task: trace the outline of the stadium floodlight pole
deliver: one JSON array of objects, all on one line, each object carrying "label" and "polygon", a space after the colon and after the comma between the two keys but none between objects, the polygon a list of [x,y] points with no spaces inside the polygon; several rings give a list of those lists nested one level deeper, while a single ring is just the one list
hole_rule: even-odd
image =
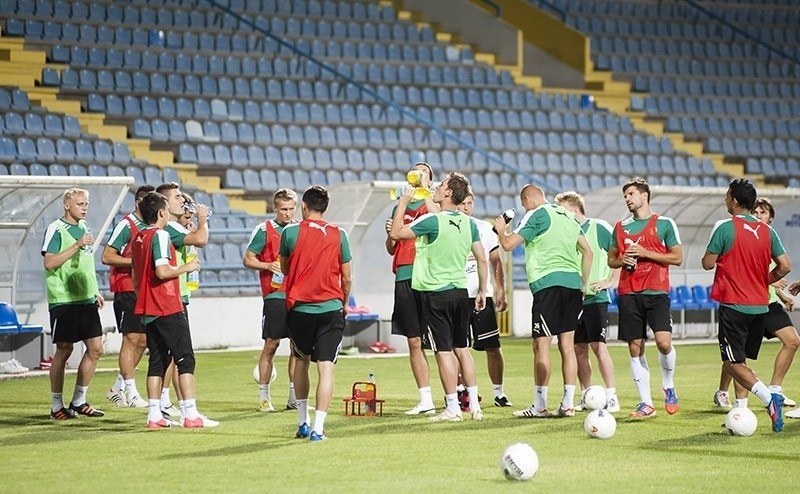
[{"label": "stadium floodlight pole", "polygon": [[539,186],[549,192],[558,192],[555,188],[530,174],[500,159],[496,155],[485,150],[449,131],[438,126],[432,121],[420,116],[415,112],[380,94],[370,87],[364,85],[340,72],[334,68],[278,37],[249,19],[214,0],[198,0],[198,3],[203,1],[235,18],[241,23],[248,25],[255,30],[276,41],[279,45],[284,47],[296,54],[316,64],[323,70],[345,81],[375,99],[409,117],[432,130],[439,132],[445,139],[449,139],[458,143],[463,147],[475,153],[482,155],[489,161],[497,164],[504,168],[527,177],[531,183]]}]

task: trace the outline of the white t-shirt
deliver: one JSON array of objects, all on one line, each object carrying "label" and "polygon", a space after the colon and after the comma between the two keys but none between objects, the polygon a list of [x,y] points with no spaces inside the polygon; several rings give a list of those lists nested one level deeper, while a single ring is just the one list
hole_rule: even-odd
[{"label": "white t-shirt", "polygon": [[[492,274],[492,269],[489,260],[490,252],[499,247],[497,235],[492,229],[494,225],[481,219],[473,218],[477,226],[488,267],[488,274],[486,282],[486,293],[487,297],[491,297],[493,293]],[[479,284],[479,280],[477,270],[477,263],[471,251],[468,255],[465,268],[467,277],[467,288],[470,298],[475,298],[477,294]]]}]

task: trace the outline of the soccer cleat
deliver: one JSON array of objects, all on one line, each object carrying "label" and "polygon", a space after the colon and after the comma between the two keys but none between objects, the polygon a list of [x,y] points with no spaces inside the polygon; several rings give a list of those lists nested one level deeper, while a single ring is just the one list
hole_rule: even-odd
[{"label": "soccer cleat", "polygon": [[55,420],[67,420],[77,418],[77,414],[73,411],[67,408],[63,407],[56,411],[51,410],[50,417]]},{"label": "soccer cleat", "polygon": [[314,431],[313,430],[310,434],[309,438],[310,442],[314,442],[327,440],[327,438],[324,434],[319,434]]},{"label": "soccer cleat", "polygon": [[729,394],[727,391],[719,391],[719,390],[715,392],[713,401],[716,407],[729,409],[733,407],[730,401]]},{"label": "soccer cleat", "polygon": [[509,402],[507,397],[504,395],[505,396],[495,397],[494,401],[494,405],[497,407],[511,407],[512,403]]},{"label": "soccer cleat", "polygon": [[463,416],[461,412],[455,413],[448,411],[446,408],[443,412],[430,418],[429,421],[440,422],[458,422],[463,420]]},{"label": "soccer cleat", "polygon": [[308,424],[306,423],[302,423],[304,424],[299,425],[295,437],[301,439],[308,438],[310,433],[310,428]]},{"label": "soccer cleat", "polygon": [[560,417],[574,417],[575,415],[575,409],[573,408],[564,408],[563,405],[560,405],[557,411],[557,415]]},{"label": "soccer cleat", "polygon": [[111,388],[107,393],[107,399],[113,403],[118,407],[127,408],[128,404],[124,394],[121,390],[119,391],[115,391]]},{"label": "soccer cleat", "polygon": [[678,398],[674,388],[669,388],[663,389],[664,395],[665,410],[666,410],[668,414],[673,415],[678,412],[679,406]]},{"label": "soccer cleat", "polygon": [[545,418],[549,416],[548,409],[539,410],[532,406],[525,409],[512,412],[512,415],[516,417],[527,418]]},{"label": "soccer cleat", "polygon": [[300,406],[299,405],[297,401],[287,401],[286,408],[286,410],[298,410],[296,409]]},{"label": "soccer cleat", "polygon": [[141,398],[141,396],[137,394],[137,395],[131,397],[126,395],[127,406],[131,408],[146,408],[149,406],[148,402]]},{"label": "soccer cleat", "polygon": [[88,403],[84,403],[81,405],[77,406],[73,404],[69,404],[69,409],[75,413],[79,415],[83,415],[89,417],[103,417],[105,413],[100,410],[93,409]]},{"label": "soccer cleat", "polygon": [[161,412],[164,418],[181,418],[181,413],[174,405],[170,403],[167,407],[161,407]]},{"label": "soccer cleat", "polygon": [[607,403],[605,408],[608,412],[613,413],[619,412],[621,408],[620,407],[619,401],[616,395],[611,398],[607,400]]},{"label": "soccer cleat", "polygon": [[410,416],[417,415],[430,415],[435,414],[435,406],[432,404],[426,404],[420,403],[416,405],[411,409],[406,411],[405,414]]},{"label": "soccer cleat", "polygon": [[577,412],[583,411],[587,409],[584,398],[582,395],[580,402],[573,408]]},{"label": "soccer cleat", "polygon": [[766,409],[770,417],[772,424],[772,430],[775,432],[782,432],[783,428],[783,422],[782,411],[784,398],[781,393],[772,393],[772,398]]},{"label": "soccer cleat", "polygon": [[472,420],[481,421],[485,420],[484,419],[484,415],[481,409],[479,409],[472,412],[471,411],[471,416]]},{"label": "soccer cleat", "polygon": [[260,402],[259,409],[257,409],[261,412],[272,412],[275,410],[270,400],[267,399]]},{"label": "soccer cleat", "polygon": [[206,428],[217,427],[219,424],[219,422],[208,418],[203,415],[199,415],[196,419],[192,419],[184,418],[183,423],[183,428]]},{"label": "soccer cleat", "polygon": [[22,374],[28,372],[29,368],[22,366],[16,359],[12,359],[5,362],[0,363],[0,373],[15,374]]},{"label": "soccer cleat", "polygon": [[147,429],[158,429],[167,428],[171,427],[171,422],[163,418],[157,421],[148,420],[147,425],[146,424]]},{"label": "soccer cleat", "polygon": [[799,409],[788,412],[787,412],[783,415],[787,418],[794,419],[800,419],[800,409]]},{"label": "soccer cleat", "polygon": [[786,407],[795,407],[797,403],[796,402],[796,401],[788,397],[782,392],[779,393],[782,395],[784,401],[783,406]]},{"label": "soccer cleat", "polygon": [[629,414],[629,418],[647,418],[655,416],[656,412],[655,408],[651,405],[644,402],[640,402],[637,406],[635,410]]}]

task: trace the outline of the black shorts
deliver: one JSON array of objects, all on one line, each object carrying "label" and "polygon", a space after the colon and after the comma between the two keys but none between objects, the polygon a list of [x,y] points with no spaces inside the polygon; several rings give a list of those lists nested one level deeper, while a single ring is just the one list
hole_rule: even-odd
[{"label": "black shorts", "polygon": [[496,312],[492,298],[486,298],[486,306],[482,311],[476,312],[474,308],[475,301],[474,297],[469,299],[470,313],[470,321],[472,348],[478,351],[483,351],[487,349],[493,349],[500,348],[499,330],[497,322]]},{"label": "black shorts", "polygon": [[102,336],[102,327],[98,307],[94,302],[89,304],[67,304],[50,308],[50,321],[51,335],[53,343],[65,342],[74,343]]},{"label": "black shorts", "polygon": [[303,358],[310,356],[311,361],[330,361],[336,363],[341,345],[345,323],[343,311],[339,310],[316,314],[305,313],[290,310],[287,317],[289,334],[292,344],[292,349],[296,357]]},{"label": "black shorts", "polygon": [[780,302],[776,302],[769,304],[769,311],[765,316],[764,338],[771,339],[776,337],[776,332],[784,328],[790,327],[794,327],[789,315]]},{"label": "black shorts", "polygon": [[559,286],[553,286],[538,291],[533,295],[532,312],[532,338],[549,337],[576,330],[578,326],[580,315],[583,307],[581,290]]},{"label": "black shorts", "polygon": [[669,294],[647,294],[631,293],[619,296],[618,300],[619,316],[619,339],[628,342],[640,339],[647,339],[647,331],[648,325],[654,332],[663,331],[672,332],[672,321]]},{"label": "black shorts", "polygon": [[286,305],[286,300],[282,298],[271,298],[269,299],[264,299],[262,315],[262,339],[271,339],[278,340],[289,337],[289,333],[287,323],[288,311]]},{"label": "black shorts", "polygon": [[746,314],[725,306],[721,306],[718,311],[719,330],[718,339],[720,347],[722,361],[741,363],[748,359],[757,359],[763,338],[766,314]]},{"label": "black shorts", "polygon": [[595,303],[583,305],[583,311],[580,318],[578,328],[575,334],[575,343],[590,343],[597,342],[606,343],[606,336],[608,324],[608,303]]},{"label": "black shorts", "polygon": [[469,348],[470,320],[470,313],[473,307],[470,307],[467,289],[451,289],[437,292],[421,292],[423,320],[428,322],[428,336],[433,352],[450,351],[454,348]]},{"label": "black shorts", "polygon": [[407,338],[422,337],[424,325],[422,318],[421,301],[421,296],[420,292],[411,288],[411,280],[405,280],[396,282],[394,292],[394,307],[392,315],[392,334],[402,335]]},{"label": "black shorts", "polygon": [[194,359],[194,355],[188,320],[185,312],[183,311],[171,315],[159,317],[146,325],[147,333],[147,346],[149,353],[148,377],[163,377],[170,362],[173,358],[176,363],[187,357]]},{"label": "black shorts", "polygon": [[140,316],[134,314],[134,311],[137,299],[135,292],[119,292],[114,294],[113,307],[118,331],[122,334],[133,333],[146,333],[146,329],[141,320]]}]

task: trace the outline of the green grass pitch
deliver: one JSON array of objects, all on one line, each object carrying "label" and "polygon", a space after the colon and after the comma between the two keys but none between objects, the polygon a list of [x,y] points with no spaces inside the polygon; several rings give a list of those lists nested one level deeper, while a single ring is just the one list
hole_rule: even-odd
[{"label": "green grass pitch", "polygon": [[[583,430],[584,413],[565,419],[517,419],[510,412],[530,404],[532,393],[530,341],[504,340],[506,363],[506,392],[516,407],[501,409],[491,406],[492,396],[482,353],[475,353],[486,417],[485,422],[431,423],[424,417],[405,417],[402,412],[416,403],[417,394],[406,358],[342,358],[337,366],[335,398],[325,427],[329,440],[318,444],[295,439],[296,413],[290,410],[267,414],[257,412],[258,390],[251,377],[258,351],[198,354],[198,404],[201,412],[222,422],[216,430],[145,430],[146,410],[114,408],[104,397],[115,376],[110,372],[97,373],[89,392],[90,403],[108,412],[104,418],[56,422],[48,419],[49,385],[46,377],[0,380],[0,491],[29,493],[65,491],[78,492],[378,492],[583,492],[594,490],[609,492],[766,492],[771,488],[790,492],[796,485],[800,460],[800,421],[787,420],[783,434],[772,434],[768,417],[757,398],[750,396],[750,405],[760,422],[753,438],[730,437],[720,426],[725,414],[711,406],[718,379],[719,357],[716,345],[679,345],[676,381],[681,411],[669,417],[659,403],[660,374],[653,345],[647,349],[658,412],[657,417],[633,423],[625,417],[636,403],[625,347],[611,347],[616,367],[618,394],[622,404],[616,435],[608,441],[588,439]],[[504,480],[497,462],[506,445],[521,441],[530,443],[540,456],[540,470],[533,480],[522,483]],[[345,417],[342,400],[355,380],[365,380],[370,372],[375,373],[379,397],[386,400],[383,417]],[[278,358],[279,377],[272,392],[275,404],[282,408],[287,398],[286,358]],[[765,344],[755,369],[768,381],[777,344]],[[548,405],[555,411],[561,395],[560,370],[554,370]],[[788,395],[800,400],[800,380],[795,369],[783,384]],[[430,355],[433,393],[440,407],[443,399],[433,359]],[[115,368],[116,355],[103,357],[101,368]],[[143,393],[145,362],[139,366],[137,385]],[[75,375],[67,377],[66,391],[71,392]]]}]

